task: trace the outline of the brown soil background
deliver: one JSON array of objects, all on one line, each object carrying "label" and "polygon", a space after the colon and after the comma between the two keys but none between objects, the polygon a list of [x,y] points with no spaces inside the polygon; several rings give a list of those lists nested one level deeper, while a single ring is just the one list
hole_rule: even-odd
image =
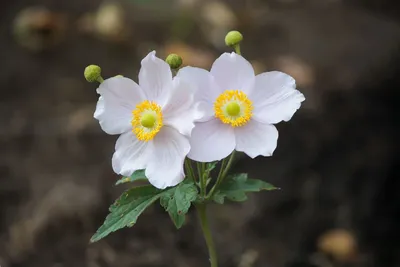
[{"label": "brown soil background", "polygon": [[[170,52],[180,53],[187,64],[208,68],[219,53],[230,50],[222,45],[225,32],[233,28],[240,29],[246,37],[241,50],[259,71],[282,70],[294,76],[307,99],[303,106],[290,122],[279,124],[280,138],[274,157],[251,160],[243,156],[234,167],[238,171],[249,172],[250,176],[266,180],[280,187],[281,191],[254,195],[245,203],[210,207],[210,214],[222,267],[261,267],[400,266],[400,201],[398,191],[400,187],[397,155],[399,82],[400,68],[400,11],[398,1],[280,0],[236,0],[219,1],[197,0],[131,0],[113,2],[121,6],[115,16],[112,7],[98,12],[101,2],[97,0],[16,0],[2,2],[0,12],[0,111],[0,267],[77,267],[136,266],[151,267],[162,266],[193,267],[208,266],[206,250],[194,212],[190,213],[184,228],[177,232],[165,212],[157,205],[148,210],[133,228],[122,230],[95,244],[88,244],[90,237],[104,220],[109,205],[127,186],[113,186],[118,176],[111,171],[111,158],[116,137],[104,134],[92,117],[97,99],[94,85],[85,82],[82,75],[85,65],[96,63],[103,67],[104,77],[120,74],[136,79],[140,61],[150,49],[156,49],[162,58]],[[34,6],[46,7],[51,12],[24,16],[27,21],[22,32],[15,29],[15,20],[22,10]]]}]

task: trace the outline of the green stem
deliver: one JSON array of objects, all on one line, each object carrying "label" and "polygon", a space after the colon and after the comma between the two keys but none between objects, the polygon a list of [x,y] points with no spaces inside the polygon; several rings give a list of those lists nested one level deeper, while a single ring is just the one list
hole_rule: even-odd
[{"label": "green stem", "polygon": [[201,170],[201,163],[197,162],[196,163],[197,174],[201,182],[202,173]]},{"label": "green stem", "polygon": [[234,50],[235,50],[236,54],[241,55],[240,45],[238,44],[237,44],[233,46]]},{"label": "green stem", "polygon": [[186,158],[184,162],[185,167],[186,171],[186,173],[189,177],[190,178],[195,182],[196,182],[196,175],[195,177],[194,173],[191,163],[190,159]]},{"label": "green stem", "polygon": [[228,157],[227,157],[223,159],[221,165],[221,167],[219,173],[217,177],[217,180],[218,182],[226,166],[227,161]]},{"label": "green stem", "polygon": [[210,256],[211,267],[218,267],[217,255],[215,247],[210,229],[207,217],[206,206],[205,204],[200,204],[196,206],[201,225],[202,231],[208,248],[209,258]]},{"label": "green stem", "polygon": [[202,177],[201,179],[203,183],[204,193],[203,197],[204,196],[205,197],[207,193],[207,185],[208,173],[206,171],[206,163],[201,163],[201,169]]},{"label": "green stem", "polygon": [[224,179],[228,172],[234,160],[235,153],[236,151],[234,150],[231,154],[228,162],[221,176],[221,183],[223,179]]},{"label": "green stem", "polygon": [[101,83],[100,84],[104,82],[104,80],[100,75],[97,79],[97,82]]},{"label": "green stem", "polygon": [[202,165],[202,163],[198,162],[197,163],[197,168],[199,180],[200,188],[200,194],[203,196],[205,196],[206,192],[206,188],[203,176]]},{"label": "green stem", "polygon": [[234,150],[231,154],[227,163],[225,167],[226,159],[226,158],[223,160],[220,171],[215,184],[210,191],[206,198],[207,199],[211,198],[213,195],[215,191],[219,186],[220,185],[227,174],[234,160],[235,153],[236,151]]}]

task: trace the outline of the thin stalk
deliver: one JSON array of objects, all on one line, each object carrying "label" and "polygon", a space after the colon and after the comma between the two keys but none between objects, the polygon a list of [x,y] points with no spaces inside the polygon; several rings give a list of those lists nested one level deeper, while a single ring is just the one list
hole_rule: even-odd
[{"label": "thin stalk", "polygon": [[236,53],[236,54],[241,55],[240,45],[239,44],[235,44],[237,45],[234,45],[234,49]]},{"label": "thin stalk", "polygon": [[236,151],[234,150],[231,155],[227,164],[221,176],[221,180],[220,178],[221,182],[222,182],[222,181],[226,176],[234,160],[235,153]]},{"label": "thin stalk", "polygon": [[202,179],[201,177],[203,184],[204,192],[204,196],[208,195],[207,194],[207,184],[208,174],[206,172],[206,163],[201,163],[201,167]]},{"label": "thin stalk", "polygon": [[203,196],[207,195],[206,194],[206,182],[203,176],[203,167],[202,163],[198,162],[197,163],[197,168],[199,180],[200,188],[200,194]]},{"label": "thin stalk", "polygon": [[100,75],[97,79],[97,82],[101,83],[100,84],[104,82],[104,80]]},{"label": "thin stalk", "polygon": [[195,182],[196,182],[196,175],[195,177],[194,173],[191,162],[190,163],[190,159],[186,158],[184,162],[185,170],[186,168],[186,173],[189,177],[190,178]]},{"label": "thin stalk", "polygon": [[228,158],[229,157],[227,157],[223,159],[221,165],[221,167],[219,173],[217,177],[217,180],[218,182],[225,168]]},{"label": "thin stalk", "polygon": [[200,221],[203,234],[208,248],[209,258],[211,265],[211,267],[218,267],[217,255],[214,242],[212,236],[207,217],[206,206],[206,204],[200,204],[196,206],[197,211]]},{"label": "thin stalk", "polygon": [[227,174],[233,162],[235,154],[235,149],[231,154],[227,163],[226,162],[226,158],[223,160],[220,171],[215,184],[210,191],[206,198],[208,199],[212,197],[215,191],[219,186],[220,185]]}]

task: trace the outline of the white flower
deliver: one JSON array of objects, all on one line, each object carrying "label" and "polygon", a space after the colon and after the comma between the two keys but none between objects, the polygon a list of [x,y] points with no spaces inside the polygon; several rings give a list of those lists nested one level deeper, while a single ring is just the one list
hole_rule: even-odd
[{"label": "white flower", "polygon": [[240,55],[224,53],[214,62],[210,72],[202,69],[191,67],[186,67],[180,70],[177,76],[183,80],[190,81],[197,85],[195,101],[200,101],[205,108],[205,116],[198,122],[193,130],[190,140],[191,149],[188,155],[191,159],[202,162],[207,162],[224,159],[234,150],[245,152],[249,157],[254,158],[260,155],[271,156],[277,146],[278,132],[274,124],[282,121],[289,121],[304,99],[304,95],[295,89],[295,80],[287,74],[275,71],[263,73],[256,76],[250,63]]},{"label": "white flower", "polygon": [[146,169],[145,173],[151,184],[160,189],[176,185],[184,179],[183,162],[190,149],[188,138],[194,126],[193,121],[202,116],[193,105],[193,91],[194,87],[178,78],[172,78],[172,74],[168,64],[155,56],[154,50],[142,60],[139,76],[139,85],[127,78],[121,77],[115,77],[105,80],[97,90],[100,95],[94,116],[99,122],[102,129],[109,134],[121,134],[116,143],[115,150],[112,160],[112,165],[115,172],[128,177],[135,171],[141,169]]}]

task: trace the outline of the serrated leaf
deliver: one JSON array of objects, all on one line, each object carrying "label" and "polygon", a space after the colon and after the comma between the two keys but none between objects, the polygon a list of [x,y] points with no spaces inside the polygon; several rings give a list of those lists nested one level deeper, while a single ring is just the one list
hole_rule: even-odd
[{"label": "serrated leaf", "polygon": [[251,192],[258,192],[264,190],[273,190],[280,189],[268,183],[261,180],[255,179],[248,179],[248,175],[244,173],[240,174],[237,174],[226,178],[220,186],[217,192],[213,195],[213,199],[216,203],[220,204],[224,204],[224,197],[230,200],[239,202],[244,201],[247,199],[246,193]]},{"label": "serrated leaf", "polygon": [[218,191],[213,195],[213,199],[216,203],[221,204],[225,203],[224,202],[225,195],[223,194],[219,191]]},{"label": "serrated leaf", "polygon": [[110,214],[106,218],[103,224],[91,238],[91,242],[95,242],[103,238],[111,233],[128,226],[130,227],[134,225],[139,217],[147,207],[148,207],[161,197],[161,195],[165,193],[165,191],[160,190],[150,185],[145,185],[147,186],[142,186],[133,188],[124,192],[121,196],[110,208]]},{"label": "serrated leaf", "polygon": [[132,182],[140,180],[147,180],[147,177],[145,175],[145,170],[137,170],[129,177],[124,177],[120,179],[116,182],[116,185],[122,184],[123,183]]},{"label": "serrated leaf", "polygon": [[198,191],[196,185],[190,180],[186,179],[185,181],[181,183],[177,186],[170,189],[161,196],[160,203],[165,209],[169,214],[177,229],[181,228],[185,221],[185,216],[191,206],[191,202],[195,201],[197,197]]}]

